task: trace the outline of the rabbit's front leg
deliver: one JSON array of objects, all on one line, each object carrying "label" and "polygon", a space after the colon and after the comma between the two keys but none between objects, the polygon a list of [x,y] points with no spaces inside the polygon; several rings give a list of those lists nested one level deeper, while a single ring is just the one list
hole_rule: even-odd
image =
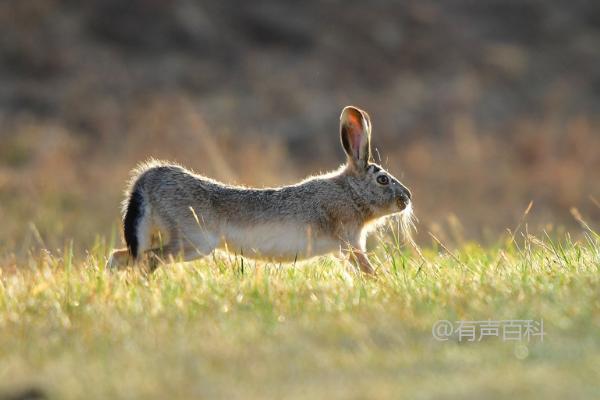
[{"label": "rabbit's front leg", "polygon": [[350,252],[351,258],[353,258],[362,272],[370,275],[374,274],[375,271],[366,254],[362,250],[358,249],[351,249]]}]

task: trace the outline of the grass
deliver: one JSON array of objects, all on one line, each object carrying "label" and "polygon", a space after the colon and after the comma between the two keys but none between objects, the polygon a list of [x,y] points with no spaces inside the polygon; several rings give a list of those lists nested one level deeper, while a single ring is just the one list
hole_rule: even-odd
[{"label": "grass", "polygon": [[[380,271],[378,279],[362,278],[334,259],[325,258],[295,266],[262,265],[222,255],[192,263],[169,265],[149,275],[137,270],[107,272],[102,265],[109,248],[98,243],[83,260],[73,257],[69,247],[61,254],[41,253],[24,261],[4,262],[0,277],[0,396],[36,387],[53,399],[106,399],[133,398],[154,399],[217,398],[231,399],[378,398],[434,399],[517,398],[583,399],[596,397],[600,388],[600,242],[593,232],[580,241],[540,239],[529,236],[486,249],[470,243],[455,250],[424,248],[420,257],[386,239],[373,256]],[[444,343],[433,339],[431,331],[436,320],[544,319],[545,338],[519,342],[490,338],[471,343],[452,338]]]}]

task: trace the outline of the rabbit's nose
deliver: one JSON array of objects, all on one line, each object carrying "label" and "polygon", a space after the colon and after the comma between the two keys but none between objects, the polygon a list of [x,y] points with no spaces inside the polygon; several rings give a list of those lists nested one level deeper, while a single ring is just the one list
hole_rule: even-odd
[{"label": "rabbit's nose", "polygon": [[400,192],[399,196],[401,200],[405,202],[409,202],[411,200],[412,196],[412,195],[409,189],[402,185],[401,186]]},{"label": "rabbit's nose", "polygon": [[406,191],[404,191],[400,193],[399,197],[402,202],[406,204],[407,203],[410,201],[410,193]]},{"label": "rabbit's nose", "polygon": [[401,202],[405,205],[409,203],[412,196],[412,195],[408,189],[404,187],[403,187],[398,196]]},{"label": "rabbit's nose", "polygon": [[396,201],[398,205],[398,207],[402,210],[409,206],[411,200],[411,194],[409,190],[404,188],[403,188],[398,195]]}]

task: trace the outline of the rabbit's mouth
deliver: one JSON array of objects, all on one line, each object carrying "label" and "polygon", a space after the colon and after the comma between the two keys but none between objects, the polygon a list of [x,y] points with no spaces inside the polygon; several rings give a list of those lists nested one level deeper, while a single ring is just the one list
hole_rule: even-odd
[{"label": "rabbit's mouth", "polygon": [[398,198],[396,201],[398,208],[402,211],[406,209],[410,200],[406,200],[402,198]]}]

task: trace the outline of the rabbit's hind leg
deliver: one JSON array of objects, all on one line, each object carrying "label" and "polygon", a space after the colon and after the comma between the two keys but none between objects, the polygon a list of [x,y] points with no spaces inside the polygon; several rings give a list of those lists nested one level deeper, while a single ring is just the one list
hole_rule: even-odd
[{"label": "rabbit's hind leg", "polygon": [[126,248],[122,249],[117,249],[112,252],[106,264],[105,268],[113,270],[118,269],[124,268],[132,262],[132,258],[130,254],[129,249]]},{"label": "rabbit's hind leg", "polygon": [[[168,243],[152,249],[148,252],[150,269],[153,270],[158,266],[158,262],[164,264],[179,261],[188,262],[203,257],[209,254],[215,249],[217,242],[214,240],[201,240],[200,242],[196,236],[193,241],[185,235],[177,234],[172,234]],[[204,239],[212,239],[208,237]]]}]

